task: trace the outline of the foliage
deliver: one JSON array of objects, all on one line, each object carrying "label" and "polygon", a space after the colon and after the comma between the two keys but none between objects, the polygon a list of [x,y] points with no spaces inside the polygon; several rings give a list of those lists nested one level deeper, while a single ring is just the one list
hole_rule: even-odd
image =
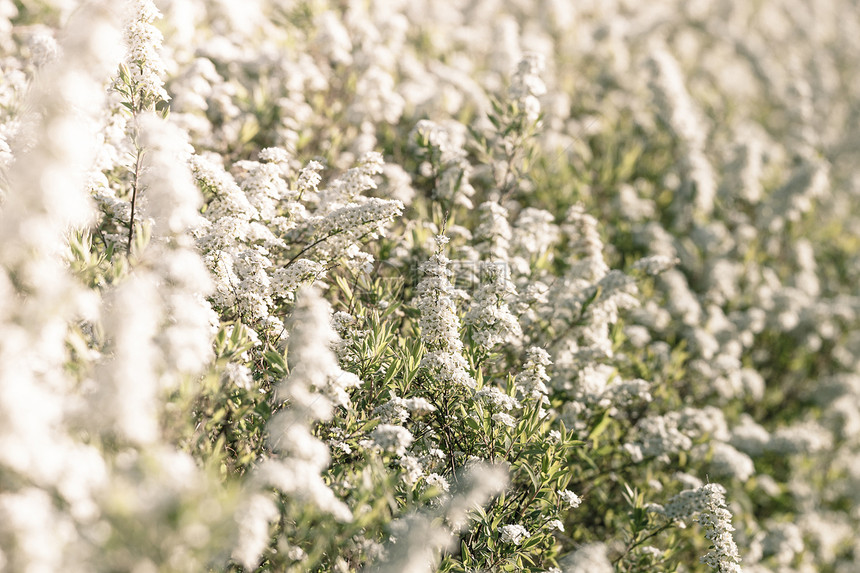
[{"label": "foliage", "polygon": [[132,0],[121,11],[110,2],[0,2],[0,571],[587,572],[845,572],[857,570],[860,478],[860,231],[856,173],[857,23],[847,0],[609,3],[267,0],[246,3]]}]

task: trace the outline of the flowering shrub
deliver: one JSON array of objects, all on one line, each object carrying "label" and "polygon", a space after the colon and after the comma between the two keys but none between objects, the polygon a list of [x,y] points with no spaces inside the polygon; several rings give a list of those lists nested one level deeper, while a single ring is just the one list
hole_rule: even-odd
[{"label": "flowering shrub", "polygon": [[593,2],[492,0],[406,1],[0,0],[0,571],[337,572],[853,572],[860,569],[860,188],[856,139],[860,27],[848,0]]}]

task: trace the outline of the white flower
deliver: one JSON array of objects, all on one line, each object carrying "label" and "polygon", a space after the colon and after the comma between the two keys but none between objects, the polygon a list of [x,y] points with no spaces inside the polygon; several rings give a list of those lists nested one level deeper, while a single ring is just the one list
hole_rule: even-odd
[{"label": "white flower", "polygon": [[560,560],[560,564],[566,573],[613,573],[615,569],[611,562],[608,558],[606,545],[600,542],[587,544],[581,547],[574,552],[565,556]]},{"label": "white flower", "polygon": [[667,459],[669,455],[680,451],[689,450],[693,443],[689,435],[680,429],[681,415],[677,412],[671,412],[665,415],[651,416],[644,418],[637,423],[637,440],[632,445],[645,456],[655,456],[661,459]]},{"label": "white flower", "polygon": [[597,220],[591,215],[586,213],[582,205],[577,204],[571,207],[566,214],[565,224],[561,227],[570,240],[569,249],[572,255],[581,257],[572,264],[567,274],[572,277],[592,282],[598,281],[608,272],[609,268],[604,259],[603,254],[604,246],[599,233]]},{"label": "white flower", "polygon": [[138,110],[145,109],[158,102],[170,99],[163,85],[163,78],[166,72],[165,66],[159,54],[163,39],[161,32],[151,22],[162,17],[152,0],[134,0],[131,5],[132,13],[125,27],[124,34],[128,52],[126,58],[132,86],[135,90],[132,103]]},{"label": "white flower", "polygon": [[508,259],[509,244],[512,237],[512,231],[508,219],[509,215],[508,210],[495,202],[489,201],[482,203],[479,207],[479,222],[473,233],[476,249],[489,261],[504,261]]},{"label": "white flower", "polygon": [[652,71],[652,87],[663,118],[681,144],[680,165],[683,175],[687,181],[683,188],[688,195],[680,201],[692,201],[696,208],[709,214],[712,210],[716,189],[716,178],[713,168],[705,154],[705,145],[708,134],[708,130],[685,85],[684,77],[677,60],[664,46],[658,46],[651,54],[649,63]]},{"label": "white flower", "polygon": [[558,226],[554,224],[554,218],[553,214],[545,210],[532,207],[526,207],[520,211],[514,224],[511,244],[515,253],[527,258],[536,258],[545,254],[556,241],[559,234]]},{"label": "white flower", "polygon": [[400,201],[375,198],[370,198],[361,203],[353,203],[335,210],[323,217],[318,219],[316,223],[316,230],[320,237],[326,237],[335,233],[345,233],[349,236],[357,239],[368,233],[381,233],[385,223],[403,212],[404,206]]},{"label": "white flower", "polygon": [[524,539],[528,538],[532,535],[522,526],[517,524],[515,525],[505,525],[500,528],[501,535],[499,540],[503,543],[509,543],[515,545],[520,545]]},{"label": "white flower", "polygon": [[270,494],[254,493],[243,499],[235,515],[238,528],[238,539],[232,553],[232,557],[247,569],[254,569],[259,563],[260,556],[268,545],[270,523],[280,514]]},{"label": "white flower", "polygon": [[311,428],[317,421],[331,419],[335,406],[349,404],[348,388],[359,383],[357,377],[341,370],[330,347],[337,337],[331,326],[331,310],[329,304],[310,288],[300,293],[290,321],[291,330],[288,360],[291,366],[289,374],[275,389],[275,400],[289,403],[270,420],[268,426],[272,449],[280,456],[264,461],[255,472],[254,481],[256,485],[276,487],[286,494],[298,495],[310,501],[322,511],[331,514],[337,521],[348,522],[353,518],[349,508],[335,496],[319,475],[330,462],[329,448],[311,432]]},{"label": "white flower", "polygon": [[483,262],[477,266],[482,284],[474,294],[471,306],[464,319],[465,323],[473,328],[472,339],[481,346],[488,349],[503,343],[517,344],[522,336],[522,331],[517,319],[510,310],[506,300],[517,295],[513,284],[509,279],[507,266],[503,263]]},{"label": "white flower", "polygon": [[404,400],[404,406],[413,414],[417,416],[421,416],[435,411],[437,408],[424,398],[420,397],[414,397]]},{"label": "white flower", "polygon": [[402,426],[389,424],[380,424],[371,432],[371,438],[376,446],[380,447],[383,451],[394,453],[395,455],[402,456],[413,442],[413,437],[412,433]]},{"label": "white flower", "polygon": [[568,508],[576,508],[580,506],[582,499],[572,491],[568,490],[558,491],[558,494],[562,501],[566,504]]},{"label": "white flower", "polygon": [[508,427],[512,428],[516,426],[517,422],[515,418],[508,414],[500,412],[493,414],[491,419],[496,422],[498,422]]},{"label": "white flower", "polygon": [[384,158],[379,152],[371,151],[361,156],[355,167],[351,168],[331,183],[328,188],[321,195],[321,206],[327,209],[332,205],[342,205],[353,201],[366,191],[377,188],[375,176],[382,173],[384,165]]},{"label": "white flower", "polygon": [[294,546],[290,546],[287,552],[287,557],[293,561],[303,561],[306,557],[306,553],[299,547]]},{"label": "white flower", "polygon": [[228,362],[225,366],[221,376],[222,382],[226,385],[232,385],[247,390],[251,390],[253,383],[252,372],[246,365],[234,362]]},{"label": "white flower", "polygon": [[805,422],[791,426],[780,428],[773,433],[766,449],[779,453],[796,454],[810,454],[830,448],[833,440],[833,435],[820,425],[814,422]]},{"label": "white flower", "polygon": [[456,387],[460,386],[472,389],[476,386],[476,382],[468,371],[468,364],[462,354],[442,351],[438,351],[425,354],[420,364],[433,377],[444,384]]},{"label": "white flower", "polygon": [[537,347],[532,347],[527,350],[526,354],[527,360],[522,372],[518,373],[515,379],[515,383],[518,391],[523,397],[541,401],[543,403],[548,403],[547,395],[549,391],[546,385],[550,378],[546,371],[547,366],[551,364],[550,356],[544,349]]},{"label": "white flower", "polygon": [[351,53],[353,48],[349,33],[343,25],[340,17],[333,11],[328,10],[317,15],[316,24],[317,34],[315,40],[316,45],[333,63],[348,65],[353,61]]},{"label": "white flower", "polygon": [[746,454],[739,451],[727,443],[719,441],[714,441],[712,445],[713,455],[710,465],[716,476],[730,476],[737,479],[742,482],[746,482],[749,478],[755,474],[755,469],[753,460]]},{"label": "white flower", "polygon": [[503,490],[507,483],[506,476],[500,468],[477,463],[460,475],[458,491],[450,495],[442,496],[438,509],[431,513],[410,513],[391,524],[393,535],[382,562],[373,564],[372,570],[381,573],[417,573],[435,569],[439,561],[439,552],[452,546],[457,541],[457,534],[467,525],[470,515],[490,498]]},{"label": "white flower", "polygon": [[278,147],[268,147],[261,150],[258,155],[259,159],[264,162],[279,164],[283,164],[288,162],[290,158],[289,154],[285,149]]},{"label": "white flower", "polygon": [[705,506],[698,517],[698,521],[706,531],[705,536],[712,544],[712,548],[706,555],[701,558],[701,562],[707,564],[721,573],[741,573],[739,552],[732,535],[734,528],[731,524],[732,515],[725,507],[725,489],[718,484],[707,484],[701,490],[705,496]]},{"label": "white flower", "polygon": [[680,261],[679,259],[660,255],[655,255],[640,259],[633,264],[633,269],[640,270],[646,274],[651,275],[657,275],[677,265]]},{"label": "white flower", "polygon": [[456,386],[475,387],[476,383],[468,371],[468,365],[462,354],[463,343],[459,337],[460,322],[453,299],[454,289],[449,280],[452,273],[448,268],[448,258],[439,252],[419,267],[424,276],[416,288],[417,295],[416,304],[421,313],[419,324],[421,331],[421,338],[429,352],[422,359],[421,366],[441,382]]},{"label": "white flower", "polygon": [[325,265],[307,259],[301,258],[292,262],[290,265],[276,269],[272,274],[271,279],[271,286],[273,293],[283,297],[289,300],[293,298],[296,290],[305,285],[309,286],[326,275]]},{"label": "white flower", "polygon": [[748,414],[741,414],[739,421],[732,429],[730,443],[739,450],[751,456],[758,456],[767,448],[771,439],[771,435],[764,427],[759,424]]},{"label": "white flower", "polygon": [[431,473],[425,477],[425,481],[428,487],[434,487],[438,489],[443,492],[449,492],[450,486],[447,479],[440,475],[436,473]]},{"label": "white flower", "polygon": [[486,386],[475,393],[475,398],[485,403],[495,410],[499,411],[503,410],[508,411],[521,408],[519,402],[514,398],[503,392],[498,388],[491,386]]},{"label": "white flower", "polygon": [[409,418],[410,413],[407,407],[406,402],[403,398],[395,397],[377,407],[373,410],[373,413],[379,415],[381,422],[385,424],[404,424]]},{"label": "white flower", "polygon": [[414,485],[416,481],[425,475],[425,469],[419,459],[414,456],[408,455],[402,455],[398,460],[398,464],[402,471],[402,478],[410,486]]},{"label": "white flower", "polygon": [[312,198],[312,194],[315,194],[322,179],[320,173],[324,168],[323,164],[317,161],[308,161],[306,166],[300,172],[296,184],[299,193],[305,198]]},{"label": "white flower", "polygon": [[509,96],[520,104],[527,117],[532,121],[536,121],[540,113],[540,104],[537,98],[547,93],[546,86],[541,78],[545,65],[543,54],[531,52],[525,54],[519,63],[511,81],[508,91]]}]

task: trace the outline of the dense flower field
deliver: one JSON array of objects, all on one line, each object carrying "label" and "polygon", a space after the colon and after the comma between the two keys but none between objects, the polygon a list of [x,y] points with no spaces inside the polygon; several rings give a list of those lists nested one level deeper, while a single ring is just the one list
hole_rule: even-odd
[{"label": "dense flower field", "polygon": [[855,573],[860,570],[860,19],[851,0],[132,0],[0,0],[0,571],[12,573],[95,572],[638,572]]}]

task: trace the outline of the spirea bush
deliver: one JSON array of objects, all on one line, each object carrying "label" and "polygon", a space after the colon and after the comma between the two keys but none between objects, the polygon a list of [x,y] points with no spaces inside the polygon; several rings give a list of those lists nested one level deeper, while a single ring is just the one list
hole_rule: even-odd
[{"label": "spirea bush", "polygon": [[683,1],[445,0],[99,0],[0,0],[0,571],[12,573],[87,572],[278,572],[853,573],[860,569],[860,122],[860,21],[850,0]]}]

